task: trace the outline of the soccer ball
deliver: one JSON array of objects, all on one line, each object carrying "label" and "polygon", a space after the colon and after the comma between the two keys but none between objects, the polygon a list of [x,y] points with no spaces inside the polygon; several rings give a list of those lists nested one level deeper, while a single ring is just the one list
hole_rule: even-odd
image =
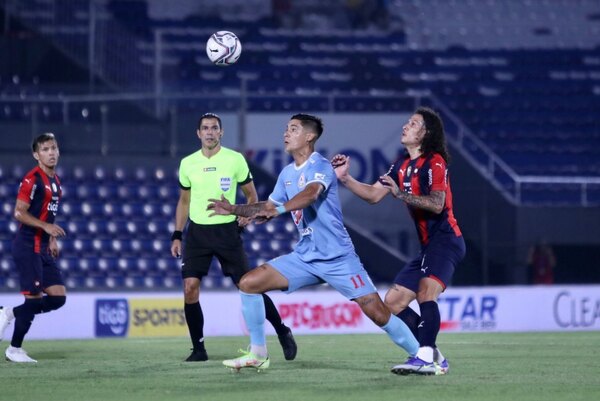
[{"label": "soccer ball", "polygon": [[225,66],[233,64],[239,59],[242,49],[241,43],[234,33],[227,31],[219,31],[211,35],[206,44],[206,53],[211,62],[219,66]]}]

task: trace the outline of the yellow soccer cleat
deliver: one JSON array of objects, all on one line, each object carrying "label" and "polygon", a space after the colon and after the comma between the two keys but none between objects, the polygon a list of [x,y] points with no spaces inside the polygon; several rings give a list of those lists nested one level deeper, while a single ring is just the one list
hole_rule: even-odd
[{"label": "yellow soccer cleat", "polygon": [[270,361],[268,357],[264,358],[260,358],[251,352],[239,349],[239,352],[243,354],[241,357],[223,361],[223,364],[233,370],[238,371],[243,368],[255,368],[259,372],[270,367]]}]

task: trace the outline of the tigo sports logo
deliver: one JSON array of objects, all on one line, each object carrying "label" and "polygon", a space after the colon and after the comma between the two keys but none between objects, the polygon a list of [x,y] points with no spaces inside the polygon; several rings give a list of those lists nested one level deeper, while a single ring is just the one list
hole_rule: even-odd
[{"label": "tigo sports logo", "polygon": [[496,329],[497,323],[496,316],[496,312],[498,305],[498,298],[494,295],[464,295],[450,295],[438,298],[438,303],[440,310],[442,330],[463,331],[488,331]]},{"label": "tigo sports logo", "polygon": [[184,310],[180,299],[145,299],[131,299],[129,304],[131,316],[129,334],[130,337],[166,336],[185,336],[188,331],[186,323]]},{"label": "tigo sports logo", "polygon": [[123,299],[96,299],[95,318],[95,333],[97,337],[122,337],[126,336],[129,323],[129,310],[127,300]]}]

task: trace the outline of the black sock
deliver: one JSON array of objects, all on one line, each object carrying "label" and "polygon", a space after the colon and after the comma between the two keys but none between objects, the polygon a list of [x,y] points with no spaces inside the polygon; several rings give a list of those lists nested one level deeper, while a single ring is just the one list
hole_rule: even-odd
[{"label": "black sock", "polygon": [[440,327],[441,319],[438,304],[434,301],[428,301],[419,305],[421,312],[421,320],[418,331],[419,334],[418,339],[421,346],[435,347],[436,340]]},{"label": "black sock", "polygon": [[266,318],[272,325],[278,335],[283,335],[288,333],[289,329],[282,321],[281,317],[274,304],[271,298],[267,294],[262,294],[263,296],[265,308]]},{"label": "black sock", "polygon": [[63,306],[66,302],[66,296],[45,296],[42,298],[41,309],[41,313],[45,313],[51,311],[56,310]]},{"label": "black sock", "polygon": [[35,298],[33,299],[26,299],[24,303],[13,309],[13,311],[15,318],[15,326],[11,342],[11,346],[20,348],[21,347],[25,336],[30,328],[35,315],[41,312],[42,308],[42,298]]},{"label": "black sock", "polygon": [[184,304],[184,311],[188,328],[189,330],[191,340],[194,350],[200,350],[204,349],[203,327],[204,323],[203,313],[199,302],[192,304]]},{"label": "black sock", "polygon": [[399,318],[407,325],[417,340],[418,338],[418,326],[421,320],[421,316],[414,311],[411,307],[406,307],[405,309],[396,315]]},{"label": "black sock", "polygon": [[29,299],[26,299],[24,303],[18,306],[13,308],[13,313],[16,318],[23,316],[29,316],[30,314],[34,315],[37,314],[42,313],[42,298],[33,298]]}]

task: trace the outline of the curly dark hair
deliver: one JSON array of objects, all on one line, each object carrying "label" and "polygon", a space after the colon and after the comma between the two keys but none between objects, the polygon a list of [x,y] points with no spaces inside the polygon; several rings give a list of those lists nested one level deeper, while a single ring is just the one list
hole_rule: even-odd
[{"label": "curly dark hair", "polygon": [[427,107],[419,107],[414,113],[421,115],[424,121],[426,132],[425,136],[423,138],[420,149],[423,154],[439,153],[446,162],[446,163],[450,163],[450,155],[448,151],[443,123],[442,119],[437,112]]}]

